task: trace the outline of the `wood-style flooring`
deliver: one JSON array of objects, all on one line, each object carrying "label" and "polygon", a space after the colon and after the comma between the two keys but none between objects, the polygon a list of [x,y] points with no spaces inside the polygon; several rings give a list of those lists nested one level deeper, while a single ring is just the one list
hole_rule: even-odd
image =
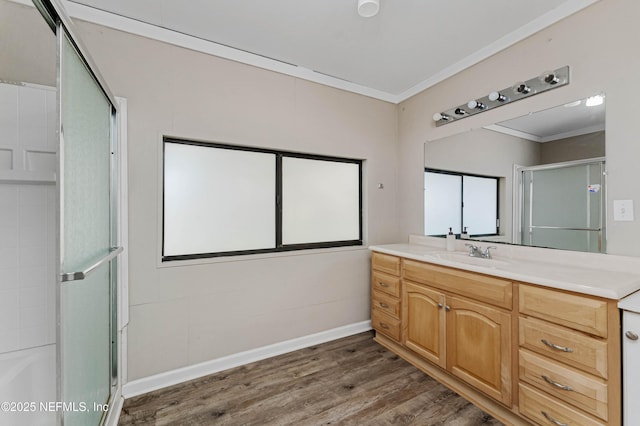
[{"label": "wood-style flooring", "polygon": [[499,422],[372,340],[372,331],[315,346],[228,370],[126,400],[121,414],[120,425],[384,425],[445,425],[449,426],[500,425]]}]

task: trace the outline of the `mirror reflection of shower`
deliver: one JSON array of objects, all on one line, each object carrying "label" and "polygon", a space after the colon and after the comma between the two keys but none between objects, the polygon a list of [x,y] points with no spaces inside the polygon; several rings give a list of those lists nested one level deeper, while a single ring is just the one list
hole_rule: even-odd
[{"label": "mirror reflection of shower", "polygon": [[605,158],[595,159],[517,168],[514,180],[519,183],[517,196],[518,200],[515,225],[514,234],[522,245],[567,249],[578,251],[604,253],[606,244],[605,235]]}]

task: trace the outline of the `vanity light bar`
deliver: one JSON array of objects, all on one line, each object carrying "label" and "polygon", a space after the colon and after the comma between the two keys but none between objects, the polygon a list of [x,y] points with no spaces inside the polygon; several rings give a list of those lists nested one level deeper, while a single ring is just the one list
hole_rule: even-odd
[{"label": "vanity light bar", "polygon": [[547,71],[536,77],[523,82],[518,82],[511,87],[499,91],[495,91],[484,97],[471,100],[467,103],[432,115],[437,127],[463,119],[531,96],[569,84],[569,65],[551,71]]}]

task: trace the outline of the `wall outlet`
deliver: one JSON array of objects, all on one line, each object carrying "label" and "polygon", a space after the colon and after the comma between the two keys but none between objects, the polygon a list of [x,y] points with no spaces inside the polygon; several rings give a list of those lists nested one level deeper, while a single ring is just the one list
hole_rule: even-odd
[{"label": "wall outlet", "polygon": [[613,205],[614,221],[634,221],[633,200],[614,200]]}]

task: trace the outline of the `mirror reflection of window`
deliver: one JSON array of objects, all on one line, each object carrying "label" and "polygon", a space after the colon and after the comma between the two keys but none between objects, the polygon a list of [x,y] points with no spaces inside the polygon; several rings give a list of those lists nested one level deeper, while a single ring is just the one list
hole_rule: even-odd
[{"label": "mirror reflection of window", "polygon": [[470,235],[481,236],[498,235],[499,231],[498,202],[498,177],[479,176],[447,171],[431,169],[425,169],[425,235],[445,235],[451,227],[454,234],[459,235],[465,228]]}]

